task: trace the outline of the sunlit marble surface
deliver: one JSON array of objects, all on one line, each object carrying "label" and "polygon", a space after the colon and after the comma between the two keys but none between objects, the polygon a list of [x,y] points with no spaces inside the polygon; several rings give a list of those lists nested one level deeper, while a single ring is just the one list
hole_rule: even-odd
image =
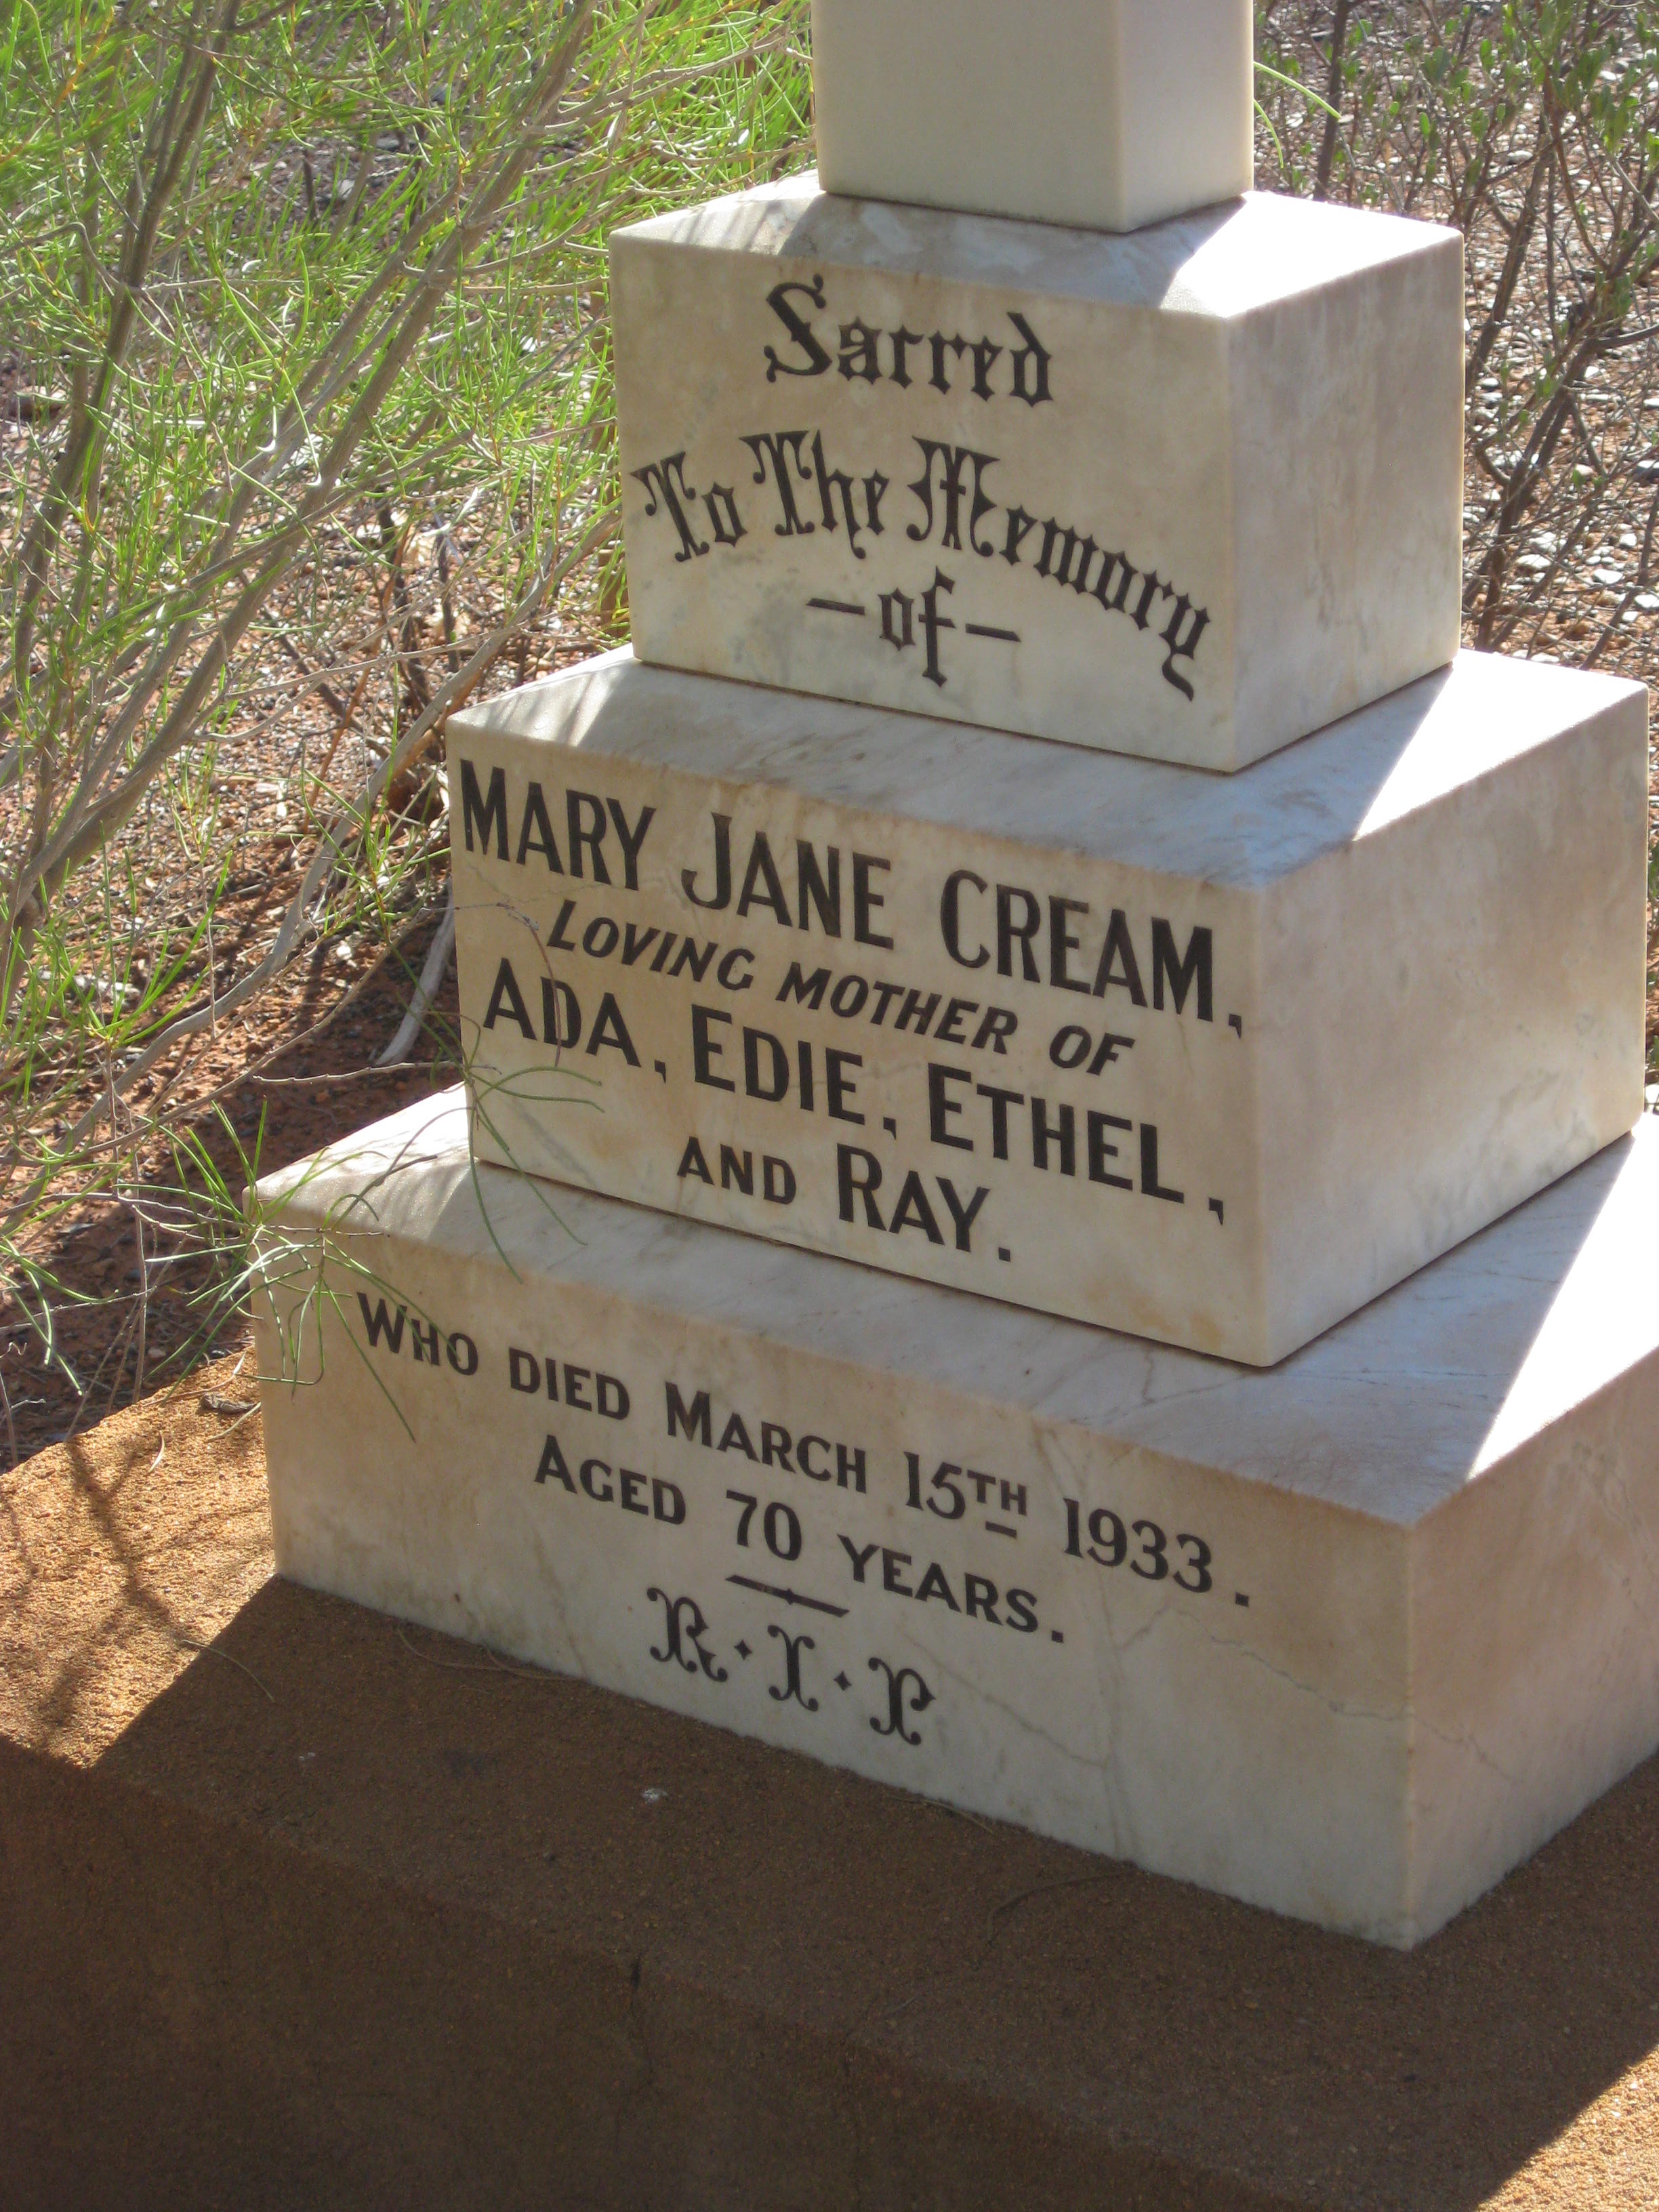
[{"label": "sunlit marble surface", "polygon": [[[886,1781],[1325,1924],[1402,1946],[1430,1934],[1659,1743],[1659,1307],[1650,1291],[1659,1218],[1659,1123],[1638,1131],[1272,1371],[1258,1372],[879,1274],[475,1164],[460,1094],[406,1111],[261,1186],[256,1212],[267,1287],[257,1303],[277,1561],[295,1578]],[[384,1320],[371,1349],[362,1306]]]},{"label": "sunlit marble surface", "polygon": [[[461,1011],[482,1157],[863,1262],[1256,1364],[1274,1361],[1629,1129],[1642,1107],[1646,828],[1645,696],[1637,684],[1475,655],[1231,778],[646,667],[622,653],[452,719],[449,747]],[[801,886],[801,848],[840,883],[834,933]],[[716,836],[722,822],[730,859],[722,898]],[[857,908],[858,868],[879,905]]]},{"label": "sunlit marble surface", "polygon": [[1249,0],[1049,0],[1041,8],[1016,8],[995,0],[813,0],[812,52],[818,168],[826,190],[1121,232],[1238,195],[1253,178],[1252,23]]}]

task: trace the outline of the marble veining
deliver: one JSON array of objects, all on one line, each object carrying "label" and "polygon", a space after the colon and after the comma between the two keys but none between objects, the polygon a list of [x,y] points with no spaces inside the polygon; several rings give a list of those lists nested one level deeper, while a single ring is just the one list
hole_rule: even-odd
[{"label": "marble veining", "polygon": [[1644,688],[1623,678],[1462,650],[1452,664],[1226,777],[1175,763],[1047,745],[1009,746],[1001,732],[942,726],[930,718],[714,678],[687,685],[672,671],[647,666],[627,646],[451,717],[453,726],[594,749],[663,769],[695,762],[712,777],[773,785],[812,799],[976,831],[993,823],[1018,842],[1240,889],[1257,888],[1382,830],[1582,725],[1641,707]]}]

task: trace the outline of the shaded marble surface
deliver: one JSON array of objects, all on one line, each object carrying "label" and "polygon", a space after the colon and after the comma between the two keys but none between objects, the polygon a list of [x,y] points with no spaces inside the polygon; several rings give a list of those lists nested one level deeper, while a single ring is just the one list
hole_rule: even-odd
[{"label": "shaded marble surface", "polygon": [[[1258,1364],[1275,1360],[1629,1129],[1642,1107],[1646,724],[1640,686],[1477,655],[1230,778],[645,667],[623,653],[453,719],[450,750],[461,1006],[483,1157],[899,1272]],[[802,848],[838,904],[803,890]],[[730,876],[721,899],[715,830],[725,823]]]},{"label": "shaded marble surface", "polygon": [[1233,770],[1450,660],[1458,643],[1462,504],[1462,244],[1455,233],[1384,216],[1258,194],[1123,236],[820,193],[811,174],[620,231],[611,252],[624,520],[635,648],[647,660],[1158,758]]},{"label": "shaded marble surface", "polygon": [[1659,1743],[1659,1308],[1650,1291],[1659,1209],[1659,1125],[1653,1121],[1271,1372],[1257,1372],[802,1255],[476,1164],[459,1092],[409,1110],[260,1187],[258,1326],[277,1563],[296,1578],[817,1757],[1330,1926],[1405,1945],[1429,1934]]},{"label": "shaded marble surface", "polygon": [[1067,0],[1032,9],[992,0],[813,0],[814,112],[819,172],[828,191],[1055,223],[1125,231],[1241,194],[1253,181],[1252,21],[1248,0]]}]

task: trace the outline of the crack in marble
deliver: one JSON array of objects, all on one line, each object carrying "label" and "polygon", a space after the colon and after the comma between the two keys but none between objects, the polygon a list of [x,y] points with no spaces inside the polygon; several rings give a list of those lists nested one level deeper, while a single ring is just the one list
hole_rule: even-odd
[{"label": "crack in marble", "polygon": [[1372,1709],[1328,1695],[1284,1668],[1273,1665],[1257,1648],[1222,1637],[1200,1624],[1198,1630],[1206,1641],[1255,1666],[1322,1706],[1338,1719],[1386,1727],[1398,1724],[1407,1711],[1403,1705],[1398,1712]]},{"label": "crack in marble", "polygon": [[1090,1755],[1066,1744],[978,1679],[943,1658],[938,1652],[923,1652],[921,1656],[945,1680],[969,1692],[975,1703],[985,1705],[1003,1714],[1021,1733],[1036,1736],[1071,1765],[1086,1771],[1104,1771],[1111,1758],[1109,1747],[1103,1754]]},{"label": "crack in marble", "polygon": [[1419,1711],[1412,1708],[1408,1716],[1408,1735],[1419,1729],[1440,1743],[1471,1756],[1512,1790],[1519,1790],[1522,1778],[1509,1771],[1484,1748],[1474,1736],[1465,1732],[1448,1729],[1430,1720]]}]

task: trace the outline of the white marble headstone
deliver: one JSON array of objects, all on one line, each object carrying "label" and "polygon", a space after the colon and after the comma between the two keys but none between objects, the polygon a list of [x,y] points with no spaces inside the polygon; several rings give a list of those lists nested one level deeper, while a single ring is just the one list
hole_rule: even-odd
[{"label": "white marble headstone", "polygon": [[451,719],[448,749],[461,1019],[481,1157],[818,1251],[1253,1363],[1273,1362],[1627,1130],[1641,1109],[1646,827],[1645,694],[1621,681],[1476,655],[1230,779],[646,667],[623,652]]},{"label": "white marble headstone", "polygon": [[1337,1929],[1406,1945],[1429,1935],[1659,1743],[1659,1125],[1654,1122],[1271,1373],[1250,1371],[817,1258],[474,1164],[455,1096],[407,1112],[262,1185],[258,1243],[269,1287],[256,1301],[277,1565],[293,1577],[784,1747]]},{"label": "white marble headstone", "polygon": [[1122,232],[1243,193],[1253,179],[1252,23],[1249,0],[812,0],[812,47],[815,119],[819,174],[830,191]]},{"label": "white marble headstone", "polygon": [[635,650],[654,663],[1231,771],[1449,661],[1459,642],[1463,364],[1462,246],[1456,233],[1377,214],[1260,195],[1125,238],[819,194],[809,176],[647,222],[614,236],[611,263],[623,504]]}]

